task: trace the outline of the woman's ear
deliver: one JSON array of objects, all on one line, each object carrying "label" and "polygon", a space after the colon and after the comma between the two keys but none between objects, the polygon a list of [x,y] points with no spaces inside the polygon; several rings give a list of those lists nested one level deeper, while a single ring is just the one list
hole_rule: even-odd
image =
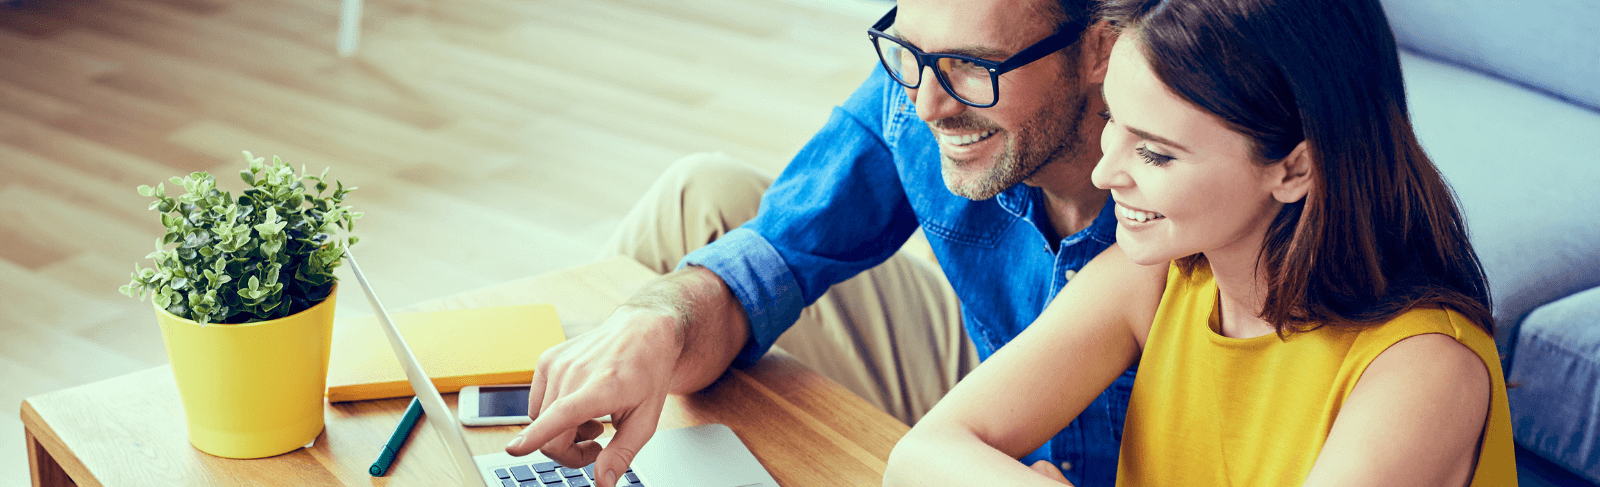
[{"label": "woman's ear", "polygon": [[1314,163],[1311,152],[1306,141],[1302,141],[1293,149],[1289,155],[1275,165],[1282,169],[1273,172],[1272,191],[1275,200],[1283,204],[1287,204],[1302,200],[1309,192],[1314,179]]},{"label": "woman's ear", "polygon": [[1109,57],[1113,47],[1119,35],[1109,22],[1102,20],[1091,25],[1083,34],[1084,45],[1080,55],[1081,79],[1085,80],[1085,86],[1103,84],[1109,62]]}]

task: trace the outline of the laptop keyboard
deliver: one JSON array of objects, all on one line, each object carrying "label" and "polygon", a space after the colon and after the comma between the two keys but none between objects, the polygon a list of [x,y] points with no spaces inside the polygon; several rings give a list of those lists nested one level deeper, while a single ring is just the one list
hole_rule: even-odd
[{"label": "laptop keyboard", "polygon": [[[494,470],[503,487],[592,487],[595,483],[595,472],[592,464],[582,469],[571,469],[561,466],[555,462],[541,462]],[[630,469],[619,478],[618,487],[629,486],[643,486],[634,472]]]}]

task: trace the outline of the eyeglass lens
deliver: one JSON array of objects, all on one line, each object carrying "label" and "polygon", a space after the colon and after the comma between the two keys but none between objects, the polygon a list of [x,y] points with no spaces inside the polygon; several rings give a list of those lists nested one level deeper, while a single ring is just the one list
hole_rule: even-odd
[{"label": "eyeglass lens", "polygon": [[[957,98],[974,105],[985,105],[993,103],[995,95],[994,79],[986,68],[961,59],[945,57],[935,59],[934,66]],[[922,70],[915,52],[889,38],[879,37],[876,42],[884,65],[897,80],[909,87],[920,87]]]}]

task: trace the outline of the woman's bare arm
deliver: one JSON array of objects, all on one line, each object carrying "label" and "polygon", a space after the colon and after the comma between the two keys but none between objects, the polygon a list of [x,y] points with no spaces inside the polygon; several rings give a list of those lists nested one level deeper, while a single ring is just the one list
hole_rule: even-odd
[{"label": "woman's bare arm", "polygon": [[1479,356],[1452,338],[1438,334],[1426,334],[1404,339],[1384,351],[1369,365],[1341,409],[1304,486],[1465,486],[1470,481],[1478,444],[1486,422],[1491,394],[1490,374]]},{"label": "woman's bare arm", "polygon": [[1084,267],[1030,327],[965,378],[897,444],[890,458],[884,486],[970,485],[972,471],[984,471],[984,482],[1000,485],[1058,485],[1015,460],[1043,444],[1065,426],[1136,360],[1165,286],[1166,266],[1139,266],[1129,261],[1117,246],[1113,246]]}]

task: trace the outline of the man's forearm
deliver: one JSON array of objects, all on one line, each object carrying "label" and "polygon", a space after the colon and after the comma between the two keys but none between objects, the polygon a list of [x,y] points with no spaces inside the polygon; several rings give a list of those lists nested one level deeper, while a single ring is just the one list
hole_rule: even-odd
[{"label": "man's forearm", "polygon": [[671,393],[690,393],[706,387],[727,369],[749,338],[749,329],[745,312],[731,292],[716,274],[702,267],[690,266],[668,274],[646,286],[623,306],[659,314],[667,320],[662,324],[672,327],[673,337],[682,343],[682,350],[674,367]]}]

